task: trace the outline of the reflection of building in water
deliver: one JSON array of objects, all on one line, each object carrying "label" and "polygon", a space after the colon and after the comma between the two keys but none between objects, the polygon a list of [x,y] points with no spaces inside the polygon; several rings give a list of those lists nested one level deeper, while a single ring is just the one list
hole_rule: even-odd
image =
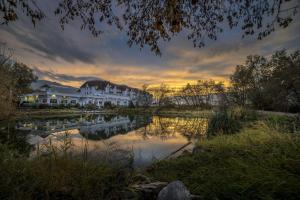
[{"label": "reflection of building in water", "polygon": [[90,116],[82,117],[67,119],[62,119],[34,120],[22,122],[17,123],[16,128],[20,130],[26,130],[30,131],[30,134],[39,135],[45,137],[51,134],[58,132],[71,130],[75,129],[79,130],[80,134],[89,139],[103,139],[108,138],[114,135],[127,133],[128,132],[139,128],[145,126],[151,122],[151,118],[144,117],[141,119],[138,117],[131,118],[128,116],[101,115],[100,115],[94,115]]},{"label": "reflection of building in water", "polygon": [[174,118],[166,117],[156,116],[152,118],[152,123],[146,127],[139,130],[140,133],[144,134],[145,137],[152,136],[159,136],[163,139],[168,139],[169,137],[173,137],[176,133],[180,133],[181,134],[189,140],[196,138],[203,137],[206,135],[207,128],[208,124],[208,120],[205,118]]},{"label": "reflection of building in water", "polygon": [[97,139],[95,140],[102,139],[106,139],[112,136],[120,134],[124,134],[137,129],[141,127],[146,126],[150,123],[151,123],[151,118],[149,117],[143,117],[142,120],[138,117],[135,117],[135,118],[131,120],[128,116],[124,117],[118,116],[119,117],[114,117],[111,121],[104,123],[98,123],[92,124],[88,126],[81,126],[80,129],[80,134],[89,139]]}]

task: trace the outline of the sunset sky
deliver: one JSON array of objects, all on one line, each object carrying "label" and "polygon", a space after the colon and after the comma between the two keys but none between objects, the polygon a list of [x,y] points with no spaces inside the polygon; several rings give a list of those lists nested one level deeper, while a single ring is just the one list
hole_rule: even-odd
[{"label": "sunset sky", "polygon": [[[105,34],[97,38],[92,37],[89,32],[80,30],[80,25],[75,22],[67,26],[64,32],[60,27],[56,17],[48,13],[47,18],[38,23],[35,28],[28,19],[21,19],[6,26],[0,26],[0,41],[6,43],[7,46],[14,49],[14,58],[18,61],[23,62],[35,70],[40,79],[50,80],[73,86],[80,86],[84,81],[94,79],[103,79],[122,84],[126,84],[130,86],[139,87],[143,84],[158,84],[163,82],[168,84],[181,85],[201,79],[211,79],[226,81],[234,69],[237,64],[242,64],[247,55],[254,53],[268,56],[277,50],[285,49],[294,50],[300,47],[300,20],[299,13],[289,27],[285,29],[280,29],[261,41],[251,38],[242,39],[241,31],[237,28],[232,30],[226,29],[217,41],[206,41],[207,45],[203,48],[194,48],[192,42],[187,40],[186,36],[182,34],[176,36],[169,42],[160,42],[162,56],[157,56],[147,48],[141,49],[135,46],[129,48],[127,44],[127,36],[123,33],[107,26]],[[49,7],[53,6],[50,2],[42,6]]]}]

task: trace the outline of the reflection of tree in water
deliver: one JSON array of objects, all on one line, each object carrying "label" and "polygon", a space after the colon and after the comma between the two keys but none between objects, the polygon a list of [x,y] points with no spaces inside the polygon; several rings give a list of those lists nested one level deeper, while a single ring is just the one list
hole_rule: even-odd
[{"label": "reflection of tree in water", "polygon": [[115,115],[104,115],[104,120],[105,122],[109,122],[114,118],[117,116]]},{"label": "reflection of tree in water", "polygon": [[10,123],[8,122],[5,126],[1,126],[0,129],[0,143],[3,144],[7,145],[10,149],[15,150],[19,153],[29,155],[30,152],[33,147],[33,146],[28,143],[27,142],[27,133],[28,135],[29,131],[19,131],[14,128],[14,123]]},{"label": "reflection of tree in water", "polygon": [[151,136],[158,136],[162,139],[164,140],[175,136],[175,134],[180,134],[188,139],[188,141],[195,139],[204,138],[206,135],[208,120],[204,118],[166,118],[168,117],[154,116],[151,124],[138,130],[137,133],[142,134],[144,139],[146,139],[150,137]]}]

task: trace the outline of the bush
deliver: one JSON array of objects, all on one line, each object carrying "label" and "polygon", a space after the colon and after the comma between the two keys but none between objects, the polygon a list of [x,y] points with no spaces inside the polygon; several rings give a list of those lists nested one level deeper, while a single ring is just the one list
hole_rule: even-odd
[{"label": "bush", "polygon": [[58,107],[59,109],[63,109],[67,107],[63,104],[59,104]]},{"label": "bush", "polygon": [[131,101],[130,100],[128,107],[131,108],[135,108],[135,106],[133,102]]},{"label": "bush", "polygon": [[252,110],[245,109],[244,107],[236,106],[234,107],[228,108],[218,111],[212,115],[213,116],[209,119],[208,128],[208,135],[226,134],[230,134],[238,132],[242,127],[243,123],[254,121],[258,119],[258,115],[256,111]]},{"label": "bush", "polygon": [[218,112],[217,112],[213,114],[213,115],[209,120],[208,124],[208,128],[207,132],[210,137],[210,135],[225,134],[230,134],[238,132],[241,128],[242,127],[241,124],[240,119],[239,119],[232,113],[226,110]]},{"label": "bush", "polygon": [[75,106],[75,108],[81,108],[81,105],[78,103],[76,103]]},{"label": "bush", "polygon": [[88,110],[96,110],[97,109],[97,105],[95,104],[89,104],[85,105],[85,108]]},{"label": "bush", "polygon": [[292,133],[299,133],[300,131],[300,114],[293,116],[289,116],[281,115],[283,116],[277,115],[269,115],[264,118],[264,122],[270,127],[278,131],[282,131]]},{"label": "bush", "polygon": [[47,109],[52,107],[47,104],[39,104],[37,108],[40,109]]},{"label": "bush", "polygon": [[105,102],[104,103],[104,108],[107,109],[113,109],[116,107],[109,101]]}]

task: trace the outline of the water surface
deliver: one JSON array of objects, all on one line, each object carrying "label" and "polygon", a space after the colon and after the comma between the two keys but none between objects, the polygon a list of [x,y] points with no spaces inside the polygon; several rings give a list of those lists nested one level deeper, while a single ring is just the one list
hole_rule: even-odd
[{"label": "water surface", "polygon": [[157,160],[164,159],[184,145],[189,144],[184,150],[191,150],[195,142],[205,137],[207,125],[207,119],[203,118],[188,118],[172,117],[150,116],[134,115],[136,116],[118,115],[89,115],[87,116],[79,116],[48,119],[29,119],[17,121],[14,126],[16,130],[26,136],[26,142],[33,146],[30,153],[32,157],[39,152],[43,151],[43,148],[49,148],[50,144],[60,150],[65,150],[66,146],[73,153],[78,155],[85,153],[96,159],[101,157],[103,160],[103,154],[108,159],[115,160],[119,159],[121,155],[132,155],[134,166],[146,166]]}]

